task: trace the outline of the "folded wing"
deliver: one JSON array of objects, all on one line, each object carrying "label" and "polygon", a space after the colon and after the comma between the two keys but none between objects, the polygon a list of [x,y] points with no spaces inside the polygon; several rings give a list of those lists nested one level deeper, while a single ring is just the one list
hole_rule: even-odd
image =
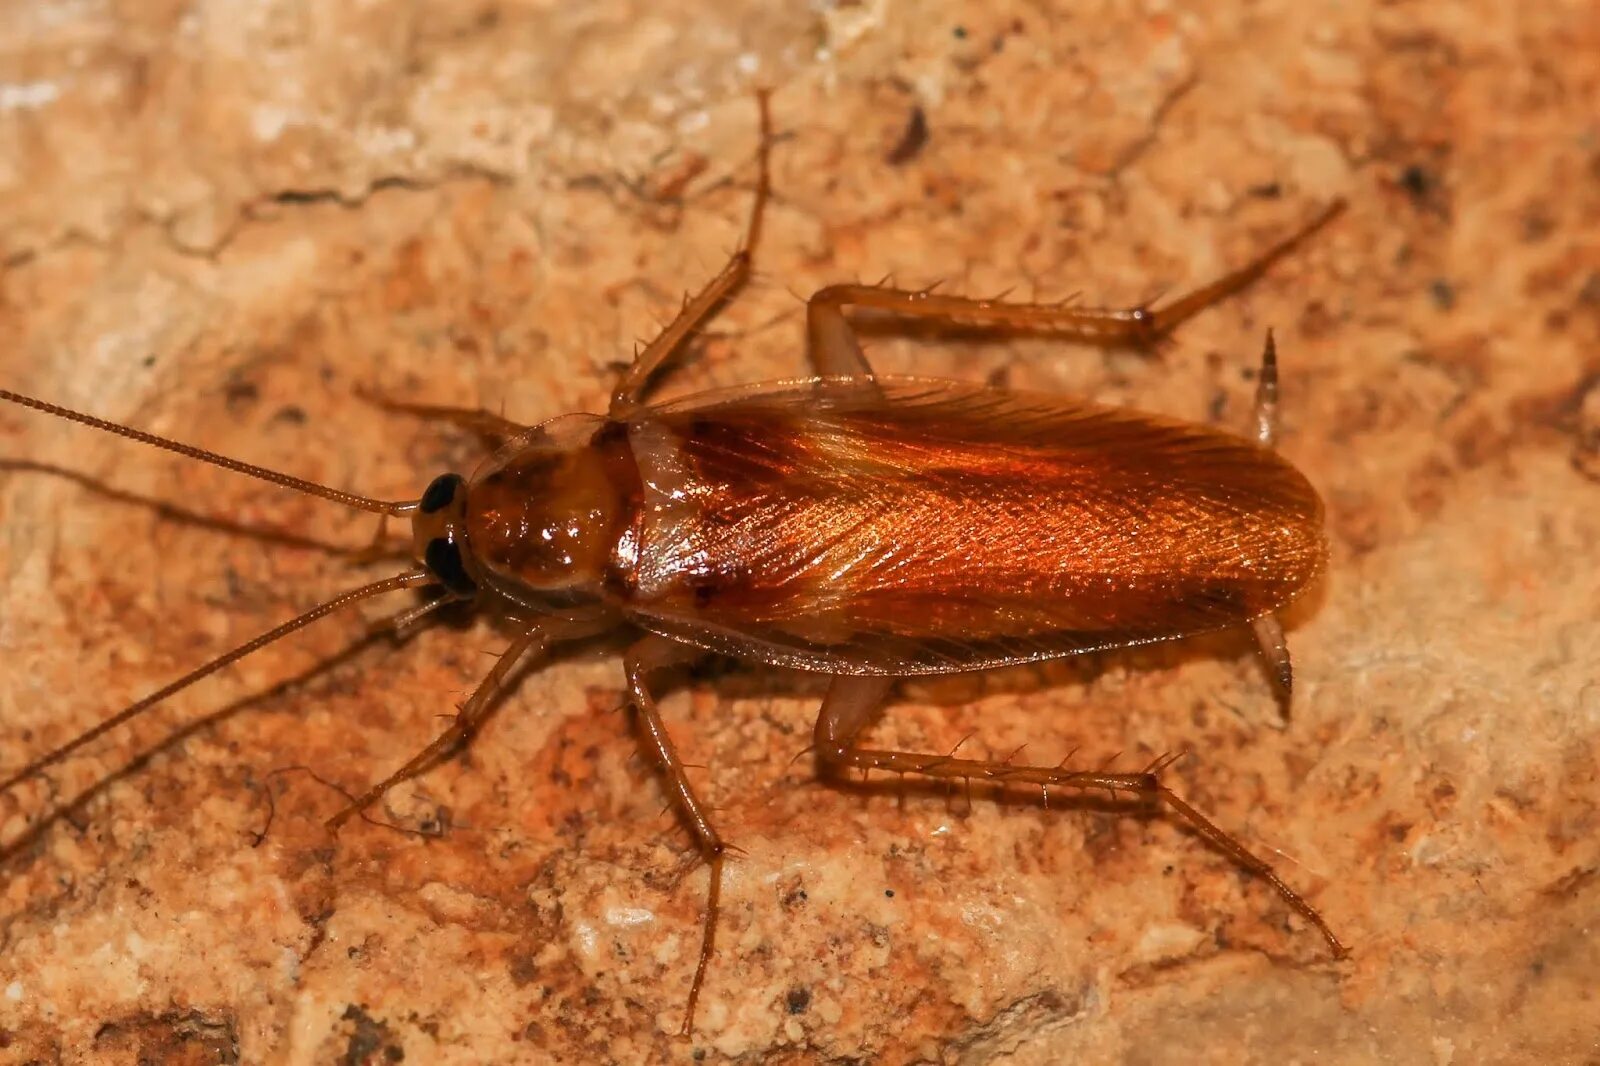
[{"label": "folded wing", "polygon": [[1250,441],[1209,428],[1128,410],[959,383],[881,379],[759,387],[643,413],[629,430],[645,487],[645,513],[630,612],[644,627],[715,650],[808,669],[891,674],[954,672],[1167,639],[1240,624],[1286,603],[1324,564],[1321,502],[1293,465]]}]

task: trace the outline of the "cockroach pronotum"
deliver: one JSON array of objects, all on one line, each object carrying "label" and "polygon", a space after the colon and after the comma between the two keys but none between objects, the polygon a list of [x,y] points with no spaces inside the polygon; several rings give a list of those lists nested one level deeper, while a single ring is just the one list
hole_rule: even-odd
[{"label": "cockroach pronotum", "polygon": [[832,676],[814,728],[814,753],[824,773],[854,770],[1127,795],[1168,811],[1220,852],[1265,881],[1342,956],[1346,951],[1322,916],[1257,856],[1167,788],[1163,759],[1139,772],[1091,771],[859,747],[855,741],[899,677],[972,671],[1251,625],[1282,691],[1291,685],[1290,659],[1275,615],[1325,567],[1321,500],[1306,478],[1273,450],[1278,382],[1272,333],[1267,334],[1257,392],[1253,440],[1168,417],[973,384],[875,375],[851,328],[846,308],[961,327],[1042,333],[1103,345],[1149,346],[1196,313],[1249,284],[1343,209],[1339,201],[1248,264],[1159,308],[1116,310],[980,299],[872,285],[831,285],[806,303],[807,348],[816,377],[712,392],[665,404],[646,403],[647,389],[689,338],[749,277],[769,187],[770,119],[763,94],[757,186],[741,249],[630,364],[603,414],[573,414],[528,427],[487,412],[393,404],[420,414],[445,417],[505,443],[469,478],[450,472],[433,479],[415,501],[383,501],[312,483],[3,389],[0,399],[381,516],[411,519],[415,567],[337,596],[205,664],[3,777],[4,793],[177,692],[317,620],[383,593],[431,586],[438,594],[407,614],[466,599],[529,617],[443,734],[329,819],[331,830],[468,741],[518,663],[556,643],[629,624],[643,633],[624,655],[626,690],[650,754],[710,873],[702,936],[682,1023],[688,1032],[714,950],[726,842],[687,776],[649,688],[657,670],[712,653]]}]

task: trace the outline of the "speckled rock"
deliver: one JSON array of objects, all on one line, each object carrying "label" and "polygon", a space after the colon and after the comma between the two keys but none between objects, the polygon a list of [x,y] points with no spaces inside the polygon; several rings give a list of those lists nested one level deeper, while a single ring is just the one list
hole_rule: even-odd
[{"label": "speckled rock", "polygon": [[[473,464],[478,442],[362,403],[363,387],[419,402],[487,406],[524,422],[603,405],[618,365],[737,244],[753,175],[756,85],[775,89],[775,191],[754,283],[705,336],[668,393],[802,373],[800,297],[833,280],[872,279],[1128,305],[1178,290],[1240,261],[1336,195],[1351,200],[1345,217],[1247,293],[1187,324],[1155,357],[1026,340],[870,337],[881,368],[1045,388],[1245,428],[1262,332],[1275,325],[1283,360],[1284,448],[1327,497],[1333,567],[1288,619],[1300,685],[1284,725],[1245,635],[902,688],[874,738],[921,750],[1005,754],[1131,766],[1185,747],[1172,786],[1275,861],[1355,949],[1342,964],[1265,888],[1171,823],[1029,797],[818,783],[804,751],[821,688],[817,679],[726,663],[700,670],[664,702],[674,732],[739,856],[729,867],[721,935],[692,1040],[677,1040],[707,883],[621,715],[620,637],[571,648],[526,674],[472,747],[331,837],[322,819],[427,743],[507,639],[493,618],[448,617],[400,642],[367,631],[405,598],[324,623],[238,665],[0,799],[0,1060],[22,1062],[1421,1062],[1581,1062],[1600,1055],[1600,548],[1600,12],[1590,3],[1335,4],[725,3],[8,2],[0,18],[0,383],[249,460],[384,497],[414,496],[434,473]],[[218,652],[383,569],[350,557],[373,537],[372,519],[8,407],[0,415],[0,773]]]}]

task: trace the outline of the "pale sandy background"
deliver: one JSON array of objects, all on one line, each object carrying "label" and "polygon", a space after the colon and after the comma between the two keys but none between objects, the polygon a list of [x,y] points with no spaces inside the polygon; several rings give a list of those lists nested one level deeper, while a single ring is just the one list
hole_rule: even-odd
[{"label": "pale sandy background", "polygon": [[[12,0],[0,5],[0,382],[336,485],[410,496],[447,465],[471,465],[472,442],[360,404],[362,385],[421,401],[488,405],[525,421],[603,405],[616,364],[735,246],[752,176],[755,84],[776,89],[775,193],[758,281],[706,339],[679,390],[799,373],[800,296],[853,277],[1129,304],[1216,274],[1339,194],[1351,212],[1248,294],[1189,323],[1157,359],[1029,341],[873,342],[883,368],[1010,381],[1244,427],[1263,328],[1276,325],[1284,357],[1284,446],[1328,498],[1333,571],[1290,618],[1301,687],[1286,730],[1243,637],[906,690],[876,737],[918,748],[1059,758],[1134,763],[1187,746],[1174,786],[1274,858],[1355,948],[1343,965],[1262,886],[1168,822],[927,792],[857,794],[820,787],[802,758],[819,685],[773,671],[717,668],[667,700],[670,718],[726,833],[748,853],[730,869],[721,939],[692,1044],[675,1041],[698,940],[704,881],[619,715],[619,643],[590,645],[525,678],[468,756],[391,795],[380,816],[421,835],[356,823],[333,842],[320,827],[341,799],[309,774],[358,789],[424,744],[504,643],[490,622],[436,626],[397,648],[347,616],[257,657],[0,803],[0,1059],[23,1062],[1323,1062],[1591,1062],[1600,1057],[1600,796],[1600,111],[1600,11],[1591,3],[1253,3],[815,3]],[[372,520],[8,409],[0,418],[0,767],[10,768],[209,655],[371,575],[316,544],[363,545]],[[294,536],[274,543],[185,520],[129,496]],[[131,773],[117,771],[177,726],[224,712]],[[34,834],[40,816],[94,785],[90,800]]]}]

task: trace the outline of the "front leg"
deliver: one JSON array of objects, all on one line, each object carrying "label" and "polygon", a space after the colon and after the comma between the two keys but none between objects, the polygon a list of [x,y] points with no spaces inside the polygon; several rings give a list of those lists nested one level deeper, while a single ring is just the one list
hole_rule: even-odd
[{"label": "front leg", "polygon": [[362,812],[395,786],[427,770],[462,748],[481,726],[496,704],[495,697],[502,692],[507,679],[523,657],[531,652],[542,652],[549,641],[548,632],[535,624],[515,638],[456,714],[450,727],[398,769],[373,785],[326,821],[327,829],[336,833],[348,819]]}]

